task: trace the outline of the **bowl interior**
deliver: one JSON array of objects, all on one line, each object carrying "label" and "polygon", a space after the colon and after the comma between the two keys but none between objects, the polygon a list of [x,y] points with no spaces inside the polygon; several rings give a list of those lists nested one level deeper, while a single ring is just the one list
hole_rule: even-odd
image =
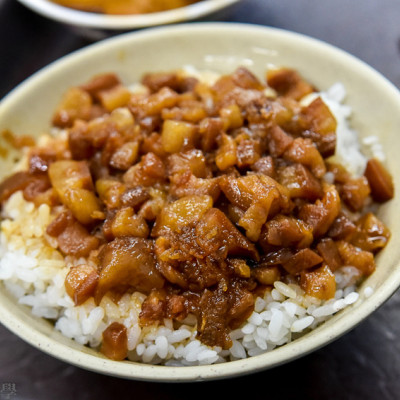
[{"label": "bowl interior", "polygon": [[[125,34],[96,44],[63,58],[38,73],[17,88],[0,103],[0,130],[9,129],[15,133],[39,135],[48,129],[53,110],[63,92],[69,87],[84,82],[95,74],[112,71],[118,73],[126,84],[138,81],[145,72],[170,70],[189,65],[222,73],[231,73],[237,66],[244,65],[261,77],[269,65],[293,67],[322,91],[337,82],[342,82],[347,90],[346,104],[353,108],[352,124],[361,136],[378,135],[387,157],[387,165],[393,176],[395,187],[400,187],[400,159],[397,155],[397,148],[400,144],[400,94],[396,88],[374,70],[348,54],[331,46],[303,36],[275,29],[235,24],[191,24],[149,30],[131,34]],[[72,342],[55,332],[50,324],[31,316],[29,310],[16,304],[4,290],[0,287],[0,321],[11,330],[33,345],[60,359],[90,370],[133,379],[165,381],[189,381],[230,377],[269,368],[301,356],[330,342],[354,327],[390,297],[400,284],[400,270],[397,263],[400,258],[400,221],[395,213],[399,206],[400,198],[395,195],[395,199],[380,208],[379,215],[392,231],[392,237],[387,247],[378,257],[377,270],[363,285],[375,288],[372,296],[340,312],[325,324],[301,338],[269,353],[244,360],[210,366],[188,367],[168,367],[144,365],[128,362],[114,362],[103,357],[94,351]],[[8,170],[8,160],[1,160],[1,174]]]}]

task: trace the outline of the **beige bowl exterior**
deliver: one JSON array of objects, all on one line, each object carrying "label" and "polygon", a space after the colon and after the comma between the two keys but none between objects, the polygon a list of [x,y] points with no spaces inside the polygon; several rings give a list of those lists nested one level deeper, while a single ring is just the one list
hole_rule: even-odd
[{"label": "beige bowl exterior", "polygon": [[[79,51],[52,64],[19,86],[0,103],[0,129],[12,129],[15,133],[39,135],[47,130],[54,107],[67,87],[84,82],[96,73],[116,71],[126,83],[136,82],[144,72],[176,69],[189,64],[199,69],[209,69],[223,73],[232,72],[235,67],[243,64],[262,77],[268,65],[287,66],[295,68],[321,90],[326,89],[336,82],[343,82],[348,92],[346,102],[354,109],[352,123],[362,136],[378,135],[386,153],[388,167],[393,175],[396,189],[400,187],[400,93],[393,85],[371,68],[347,53],[316,40],[281,30],[247,25],[218,23],[214,24],[193,24],[154,29],[112,38]],[[378,257],[377,270],[363,285],[375,288],[372,296],[340,312],[320,327],[300,339],[265,354],[247,359],[210,366],[182,367],[153,366],[130,362],[113,362],[92,350],[63,337],[50,323],[32,316],[28,309],[18,304],[0,286],[0,321],[13,332],[32,345],[55,357],[80,367],[101,373],[137,380],[183,382],[226,378],[251,373],[276,366],[300,357],[325,345],[353,328],[386,301],[396,290],[400,283],[400,220],[396,213],[399,209],[400,196],[381,207],[379,214],[392,231],[392,237],[387,247]],[[9,170],[6,162],[2,161],[1,174]]]}]

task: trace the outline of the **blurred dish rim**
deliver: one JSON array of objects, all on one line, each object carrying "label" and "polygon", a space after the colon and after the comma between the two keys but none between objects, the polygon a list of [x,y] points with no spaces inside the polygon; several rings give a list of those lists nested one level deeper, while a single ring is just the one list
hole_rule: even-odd
[{"label": "blurred dish rim", "polygon": [[47,0],[18,0],[21,4],[43,16],[60,22],[75,26],[93,28],[97,28],[117,30],[121,30],[148,27],[198,19],[222,10],[243,0],[204,0],[187,6],[165,11],[145,14],[125,15],[109,15],[92,13],[65,7]]}]

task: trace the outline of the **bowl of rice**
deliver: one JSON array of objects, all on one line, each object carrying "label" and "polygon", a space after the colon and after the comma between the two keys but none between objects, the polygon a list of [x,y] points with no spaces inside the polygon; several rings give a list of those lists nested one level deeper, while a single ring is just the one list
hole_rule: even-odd
[{"label": "bowl of rice", "polygon": [[239,0],[174,0],[170,1],[166,0],[138,1],[133,0],[115,2],[105,0],[83,1],[19,0],[23,5],[43,16],[68,25],[87,36],[95,38],[100,38],[111,34],[149,27],[196,20],[215,18],[223,18]]},{"label": "bowl of rice", "polygon": [[400,167],[395,145],[400,127],[400,93],[389,81],[363,62],[341,50],[314,39],[279,29],[228,23],[197,23],[124,34],[89,46],[51,64],[15,88],[0,104],[1,200],[0,262],[0,322],[28,343],[61,360],[87,370],[134,380],[173,382],[213,380],[253,373],[292,361],[334,341],[364,320],[396,291],[400,283],[398,201],[395,190],[400,184]]}]

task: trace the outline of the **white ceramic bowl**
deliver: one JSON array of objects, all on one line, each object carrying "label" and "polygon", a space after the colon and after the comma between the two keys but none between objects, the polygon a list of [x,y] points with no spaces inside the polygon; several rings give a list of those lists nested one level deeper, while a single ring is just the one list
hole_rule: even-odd
[{"label": "white ceramic bowl", "polygon": [[[392,172],[396,189],[400,187],[400,158],[397,153],[400,142],[400,93],[392,84],[370,67],[347,53],[322,42],[296,34],[276,29],[236,24],[188,24],[154,29],[123,35],[98,43],[55,62],[23,83],[5,98],[0,105],[0,130],[7,128],[21,134],[29,133],[38,135],[48,128],[54,106],[66,88],[84,82],[97,72],[116,71],[126,83],[137,81],[144,72],[176,69],[188,63],[200,69],[212,69],[218,72],[232,72],[235,67],[243,64],[261,76],[269,64],[293,67],[320,89],[326,89],[336,82],[341,81],[348,90],[347,103],[354,109],[353,126],[363,136],[378,135],[386,153],[388,168]],[[132,379],[155,381],[189,381],[217,379],[251,373],[276,366],[300,357],[329,343],[353,328],[381,305],[396,291],[400,283],[400,219],[396,213],[399,208],[400,195],[380,208],[379,215],[392,230],[392,237],[387,247],[378,257],[376,272],[370,276],[364,284],[375,288],[370,297],[343,310],[317,329],[299,339],[263,355],[242,360],[209,366],[181,367],[154,366],[129,362],[116,362],[105,358],[95,351],[73,342],[54,330],[50,323],[32,316],[27,308],[17,304],[4,289],[0,286],[0,321],[12,331],[31,344],[51,355],[74,365],[97,372]],[[6,161],[2,161],[1,171],[7,171]]]},{"label": "white ceramic bowl", "polygon": [[108,15],[85,12],[61,6],[48,0],[17,0],[34,11],[44,16],[66,24],[71,25],[76,27],[118,31],[130,30],[161,25],[200,19],[206,17],[210,17],[221,13],[240,1],[241,0],[204,0],[188,6],[161,12],[137,15]]}]

